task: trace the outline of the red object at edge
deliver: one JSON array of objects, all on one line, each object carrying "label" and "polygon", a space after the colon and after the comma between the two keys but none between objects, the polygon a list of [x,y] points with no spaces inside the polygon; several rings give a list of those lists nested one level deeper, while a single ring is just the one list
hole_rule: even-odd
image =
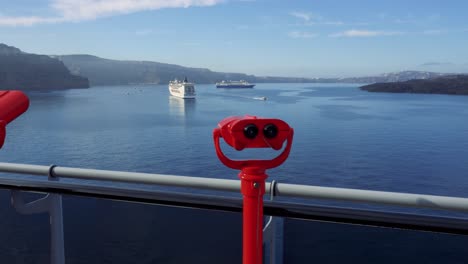
[{"label": "red object at edge", "polygon": [[29,100],[27,96],[23,92],[19,91],[12,91],[8,90],[6,91],[0,91],[0,148],[2,147],[5,139],[6,133],[6,125],[15,119],[27,110],[29,106]]}]

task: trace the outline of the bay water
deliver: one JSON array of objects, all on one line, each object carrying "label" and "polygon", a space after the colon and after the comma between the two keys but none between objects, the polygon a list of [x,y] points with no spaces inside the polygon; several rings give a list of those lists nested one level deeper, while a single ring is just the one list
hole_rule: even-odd
[{"label": "bay water", "polygon": [[[290,156],[284,165],[269,172],[269,180],[292,183],[459,196],[467,196],[468,178],[468,97],[443,95],[372,93],[359,90],[357,85],[335,84],[258,84],[254,89],[217,89],[212,85],[197,85],[197,99],[185,100],[170,96],[166,85],[99,87],[43,93],[30,93],[31,107],[26,113],[8,126],[6,143],[0,154],[1,161],[44,165],[53,164],[64,166],[159,173],[232,179],[237,179],[236,171],[224,167],[215,156],[212,131],[223,118],[234,115],[251,115],[283,119],[296,131]],[[237,158],[255,158],[272,157],[278,153],[271,150],[233,152],[225,145],[223,150]],[[267,97],[266,101],[253,99],[261,96]]]},{"label": "bay water", "polygon": [[[0,161],[6,162],[156,173],[230,179],[237,179],[237,171],[226,168],[217,160],[211,132],[223,118],[235,115],[252,115],[282,119],[296,130],[289,159],[280,167],[268,171],[269,179],[288,183],[468,197],[468,97],[443,95],[374,93],[359,90],[357,84],[258,84],[254,89],[218,89],[213,85],[196,85],[197,96],[196,100],[184,100],[170,96],[166,85],[112,86],[28,94],[31,101],[30,109],[7,127],[7,139],[0,153]],[[67,263],[157,263],[240,263],[241,220],[240,215],[196,210],[153,207],[72,196],[64,198],[65,239]],[[360,263],[414,263],[421,260],[425,263],[465,263],[468,259],[461,251],[466,238],[416,234],[408,232],[303,222],[291,222],[285,228],[285,263],[308,263],[311,257],[330,264],[353,260]],[[4,249],[0,257],[6,263],[48,263],[48,218],[46,214],[35,216],[20,216],[8,205],[9,191],[1,191],[3,226],[11,227],[2,231]],[[223,149],[232,158],[252,158],[273,157],[279,153],[269,149],[235,152],[223,143]],[[206,229],[211,230],[211,237],[203,235]],[[265,96],[267,100],[256,99]]]}]

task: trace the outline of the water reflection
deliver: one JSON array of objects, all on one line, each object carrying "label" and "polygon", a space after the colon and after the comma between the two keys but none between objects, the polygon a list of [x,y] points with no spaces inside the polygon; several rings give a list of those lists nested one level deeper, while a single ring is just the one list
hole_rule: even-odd
[{"label": "water reflection", "polygon": [[172,96],[170,96],[169,99],[169,111],[171,115],[179,116],[184,117],[192,116],[194,114],[195,110],[195,106],[196,100],[192,99],[184,99]]}]

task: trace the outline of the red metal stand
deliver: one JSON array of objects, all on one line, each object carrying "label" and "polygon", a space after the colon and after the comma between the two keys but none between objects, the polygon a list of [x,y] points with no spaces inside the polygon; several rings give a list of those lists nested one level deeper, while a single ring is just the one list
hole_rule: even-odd
[{"label": "red metal stand", "polygon": [[[246,116],[244,117],[229,117],[221,121],[218,126],[213,132],[215,148],[218,157],[223,164],[230,168],[236,169],[240,169],[239,177],[241,181],[241,192],[243,196],[243,264],[261,264],[263,260],[263,196],[265,193],[265,182],[267,178],[266,170],[280,165],[287,159],[292,145],[293,133],[293,129],[283,121],[276,119],[264,119],[253,116]],[[271,160],[232,160],[225,156],[220,147],[219,139],[222,137],[225,142],[237,150],[241,150],[245,148],[272,148],[278,151],[287,140],[287,144],[282,153]],[[247,128],[251,128],[255,126],[257,131],[252,134],[252,131],[246,131]],[[275,125],[274,133],[265,130]],[[258,133],[259,127],[263,130],[263,134]]]},{"label": "red metal stand", "polygon": [[243,168],[238,177],[241,179],[241,192],[243,195],[243,264],[251,264],[262,263],[263,255],[263,196],[265,193],[265,183],[267,176],[264,169],[252,167]]}]

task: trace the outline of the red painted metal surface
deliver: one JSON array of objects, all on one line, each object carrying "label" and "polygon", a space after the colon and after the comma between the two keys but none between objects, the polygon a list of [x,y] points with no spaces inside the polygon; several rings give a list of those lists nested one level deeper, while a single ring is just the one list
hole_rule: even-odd
[{"label": "red painted metal surface", "polygon": [[[213,135],[216,153],[221,162],[226,166],[233,169],[241,169],[247,167],[260,167],[266,169],[274,168],[282,164],[287,158],[291,148],[294,131],[287,123],[279,119],[259,118],[255,116],[251,116],[247,115],[242,117],[234,116],[223,119],[218,125],[218,128],[214,129]],[[272,160],[233,160],[224,155],[220,147],[219,138],[223,138],[227,144],[237,150],[242,150],[245,148],[272,148],[279,151],[287,140],[287,144],[282,153]],[[242,130],[247,126],[253,124],[260,128],[263,128],[267,125],[274,124],[278,129],[278,134],[273,138],[266,138],[259,130],[259,134],[254,138],[246,138]]]},{"label": "red painted metal surface", "polygon": [[259,264],[263,263],[263,196],[265,193],[265,182],[268,176],[262,168],[249,167],[243,168],[239,175],[241,182],[241,192],[243,196],[243,264]]},{"label": "red painted metal surface", "polygon": [[27,96],[23,92],[19,91],[0,91],[0,148],[2,147],[5,139],[6,133],[6,125],[15,119],[27,110],[29,106],[29,100]]},{"label": "red painted metal surface", "polygon": [[[274,168],[282,164],[287,158],[291,149],[294,131],[288,124],[279,119],[259,118],[253,116],[235,117],[235,116],[224,119],[218,124],[218,128],[214,129],[213,136],[216,153],[221,162],[229,168],[241,170],[239,177],[241,181],[241,192],[243,196],[243,264],[259,264],[263,263],[263,196],[265,193],[265,182],[267,178],[266,169]],[[245,148],[272,148],[276,150],[280,150],[286,141],[288,143],[281,154],[271,160],[233,160],[229,158],[222,152],[219,141],[222,137],[227,144],[237,150],[241,150]],[[269,130],[273,125],[274,129]]]}]

